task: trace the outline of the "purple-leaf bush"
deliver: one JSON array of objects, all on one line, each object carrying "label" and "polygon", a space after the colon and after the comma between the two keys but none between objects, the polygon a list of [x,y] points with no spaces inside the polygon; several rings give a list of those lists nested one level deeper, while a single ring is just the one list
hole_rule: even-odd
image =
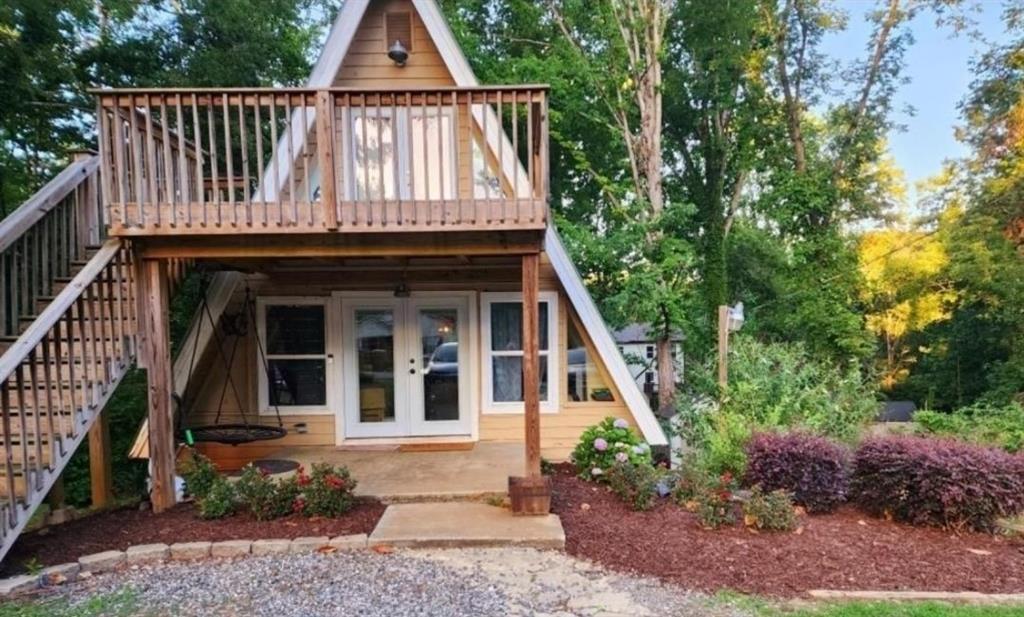
[{"label": "purple-leaf bush", "polygon": [[849,484],[849,456],[845,447],[822,437],[800,432],[785,433],[760,433],[753,436],[747,446],[747,466],[744,481],[749,487],[759,485],[766,494],[781,489],[792,495],[793,501],[812,513],[823,513],[832,511],[847,499]]},{"label": "purple-leaf bush", "polygon": [[868,439],[858,448],[854,456],[851,495],[861,508],[870,513],[917,525],[935,525],[955,529],[992,530],[998,518],[1020,514],[1024,509],[1024,456],[1010,454],[1001,450],[949,440],[914,437],[887,437]]}]

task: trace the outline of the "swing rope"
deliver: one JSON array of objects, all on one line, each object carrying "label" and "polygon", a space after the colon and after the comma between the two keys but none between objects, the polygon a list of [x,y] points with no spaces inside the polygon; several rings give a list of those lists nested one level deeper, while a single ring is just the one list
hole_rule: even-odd
[{"label": "swing rope", "polygon": [[[237,445],[243,443],[280,438],[287,434],[276,398],[273,401],[277,422],[277,427],[250,423],[243,401],[232,374],[232,370],[239,343],[248,331],[247,327],[234,328],[232,346],[229,356],[225,354],[223,347],[224,341],[210,310],[205,292],[202,299],[195,341],[193,345],[185,387],[179,401],[179,431],[183,433],[187,442],[206,441]],[[181,429],[185,415],[192,411],[197,394],[189,395],[192,390],[192,379],[196,363],[199,336],[202,332],[204,317],[209,326],[225,372],[225,377],[221,389],[214,424]],[[223,409],[229,385],[236,400],[242,420],[241,424],[221,424]],[[243,311],[238,315],[257,323],[250,290],[247,285]],[[263,367],[269,384],[271,375],[258,330],[253,330]]]}]

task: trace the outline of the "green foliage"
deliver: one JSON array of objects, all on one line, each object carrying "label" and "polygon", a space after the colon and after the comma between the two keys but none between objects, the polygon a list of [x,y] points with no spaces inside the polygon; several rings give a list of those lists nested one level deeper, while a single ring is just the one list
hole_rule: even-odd
[{"label": "green foliage", "polygon": [[257,520],[270,520],[282,517],[292,513],[300,491],[296,477],[274,480],[264,471],[252,464],[248,464],[242,471],[241,475],[235,485],[235,489],[241,505]]},{"label": "green foliage", "polygon": [[701,525],[706,529],[712,530],[725,526],[732,526],[736,521],[735,509],[731,499],[731,492],[727,490],[710,490],[697,495],[695,499],[696,505],[695,512]]},{"label": "green foliage", "polygon": [[212,461],[207,457],[190,449],[188,456],[182,459],[178,466],[177,473],[184,479],[187,492],[198,500],[204,499],[217,480],[221,477]]},{"label": "green foliage", "polygon": [[759,485],[752,487],[750,496],[743,503],[744,522],[747,526],[766,531],[791,531],[797,527],[797,520],[792,500],[788,492],[781,489],[765,493]]},{"label": "green foliage", "polygon": [[651,465],[651,457],[650,448],[625,420],[607,416],[600,424],[589,427],[583,433],[572,454],[572,458],[581,478],[601,481],[616,463],[629,463],[635,465]]},{"label": "green foliage", "polygon": [[656,488],[663,475],[658,469],[648,463],[633,464],[628,463],[616,463],[607,474],[607,480],[612,491],[635,511],[643,511],[648,510],[656,504]]},{"label": "green foliage", "polygon": [[684,461],[678,470],[673,471],[673,482],[671,490],[671,497],[677,505],[685,507],[699,496],[715,488],[719,482],[719,478],[713,475],[701,464],[700,460],[692,457]]},{"label": "green foliage", "polygon": [[[814,357],[799,343],[763,343],[747,335],[734,335],[730,346],[728,387],[720,407],[707,395],[697,394],[680,407],[679,433],[687,444],[696,449],[703,465],[716,474],[728,471],[740,476],[746,463],[745,446],[753,432],[783,429],[798,429],[852,443],[860,436],[862,428],[876,415],[877,405],[873,389],[854,368],[842,368]],[[716,387],[711,379],[711,367],[690,367],[694,372],[691,382],[695,389],[713,392]]]},{"label": "green foliage", "polygon": [[1003,405],[980,403],[947,413],[929,410],[918,411],[913,418],[921,432],[941,436],[953,437],[978,444],[998,446],[1010,452],[1020,452],[1024,447],[1024,406],[1016,402]]},{"label": "green foliage", "polygon": [[307,516],[337,517],[350,510],[355,504],[354,490],[357,483],[351,477],[347,468],[343,466],[336,467],[325,463],[314,463],[309,476],[300,468],[297,474],[297,483],[303,494],[294,501],[294,510]]},{"label": "green foliage", "polygon": [[70,603],[66,597],[49,597],[41,599],[10,601],[0,604],[0,617],[136,617],[144,613],[135,591],[122,589],[114,592],[102,592],[87,596]]},{"label": "green foliage", "polygon": [[1019,617],[1024,609],[1020,606],[975,606],[938,603],[895,602],[891,603],[873,602],[842,602],[844,603],[829,604],[792,611],[764,610],[764,617],[839,617],[1009,617]]},{"label": "green foliage", "polygon": [[234,513],[236,502],[236,494],[234,485],[224,477],[217,474],[202,497],[198,499],[197,503],[199,516],[204,519],[217,519],[226,517]]}]

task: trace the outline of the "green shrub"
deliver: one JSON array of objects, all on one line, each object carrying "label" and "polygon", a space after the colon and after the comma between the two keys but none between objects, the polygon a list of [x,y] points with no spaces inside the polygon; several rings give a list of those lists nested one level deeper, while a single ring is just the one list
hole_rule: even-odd
[{"label": "green shrub", "polygon": [[357,482],[352,478],[347,468],[343,466],[336,467],[325,463],[318,463],[313,465],[309,476],[300,468],[297,475],[297,484],[302,493],[294,502],[294,510],[307,516],[336,517],[350,510],[355,504],[354,490]]},{"label": "green shrub", "polygon": [[236,496],[233,484],[218,474],[207,489],[204,495],[197,503],[199,516],[204,519],[217,519],[226,517],[234,512]]},{"label": "green shrub", "polygon": [[1024,408],[1018,403],[1014,402],[1003,406],[982,403],[962,408],[950,413],[925,410],[916,413],[914,419],[921,433],[952,437],[973,443],[1000,447],[1012,453],[1024,451]]},{"label": "green shrub", "polygon": [[714,529],[735,523],[735,517],[732,496],[737,483],[729,472],[717,476],[711,475],[706,468],[697,463],[684,466],[677,476],[672,495],[674,501],[697,515],[702,526],[708,529]]},{"label": "green shrub", "polygon": [[635,431],[631,429],[625,420],[607,417],[599,424],[586,428],[572,454],[572,458],[581,478],[588,479],[604,480],[604,476],[618,463],[642,464],[651,465],[651,457],[650,448]]},{"label": "green shrub", "polygon": [[649,510],[655,503],[657,485],[663,475],[657,468],[647,463],[634,464],[628,462],[615,464],[607,475],[610,488],[618,497],[636,511]]},{"label": "green shrub", "polygon": [[743,503],[744,523],[759,530],[774,531],[790,531],[796,528],[797,521],[792,500],[790,496],[786,491],[781,489],[765,493],[759,485],[752,488],[750,497]]},{"label": "green shrub", "polygon": [[722,491],[707,491],[696,498],[696,513],[702,526],[707,529],[715,529],[734,524],[736,520],[730,492]]},{"label": "green shrub", "polygon": [[705,492],[710,490],[716,486],[719,479],[712,475],[707,470],[698,460],[692,458],[683,463],[679,469],[672,472],[671,496],[676,505],[684,506],[695,500]]},{"label": "green shrub", "polygon": [[269,520],[285,516],[293,512],[300,490],[295,477],[275,481],[264,471],[253,465],[249,464],[244,468],[235,488],[241,504],[258,520]]},{"label": "green shrub", "polygon": [[729,354],[729,384],[720,403],[712,365],[691,367],[690,382],[698,390],[681,402],[676,430],[685,442],[694,449],[710,471],[718,473],[728,471],[736,475],[742,475],[746,462],[745,447],[753,432],[796,429],[850,443],[859,439],[863,429],[877,414],[877,405],[874,387],[853,367],[845,369],[813,357],[802,345],[794,343],[765,343],[748,336],[733,336]]},{"label": "green shrub", "polygon": [[210,459],[194,450],[190,450],[188,454],[179,462],[177,472],[184,480],[186,488],[190,494],[198,500],[205,498],[210,489],[221,476],[216,467]]}]

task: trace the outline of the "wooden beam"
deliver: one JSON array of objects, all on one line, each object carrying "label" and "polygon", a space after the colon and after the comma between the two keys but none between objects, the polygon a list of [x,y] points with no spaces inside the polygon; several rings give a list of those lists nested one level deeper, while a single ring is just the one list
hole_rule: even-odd
[{"label": "wooden beam", "polygon": [[[522,255],[522,290],[523,390],[525,425],[526,477],[537,477],[541,476],[540,445],[539,376],[540,372],[539,339],[539,253]],[[558,367],[549,367],[550,371]]]},{"label": "wooden beam", "polygon": [[92,507],[98,509],[105,508],[113,504],[113,484],[109,416],[109,412],[101,411],[88,433],[88,441]]},{"label": "wooden beam", "polygon": [[724,305],[718,306],[718,334],[717,332],[718,344],[717,348],[718,354],[718,361],[717,365],[718,373],[718,385],[723,394],[728,384],[728,350],[729,340],[728,321],[730,308]]},{"label": "wooden beam", "polygon": [[175,505],[174,471],[175,461],[172,410],[172,363],[169,340],[168,266],[165,260],[144,260],[142,269],[146,304],[144,328],[147,337],[149,425],[149,448],[152,485],[151,496],[153,512],[160,513]]}]

